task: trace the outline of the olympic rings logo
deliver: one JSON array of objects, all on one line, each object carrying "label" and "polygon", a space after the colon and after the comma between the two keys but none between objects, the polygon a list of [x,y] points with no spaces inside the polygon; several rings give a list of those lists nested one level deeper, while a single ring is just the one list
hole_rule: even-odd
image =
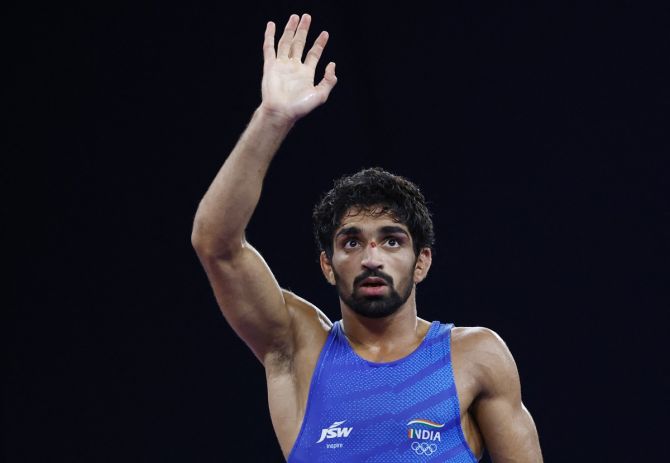
[{"label": "olympic rings logo", "polygon": [[418,442],[414,441],[411,445],[412,450],[418,455],[424,455],[428,456],[431,455],[437,451],[437,444],[431,444],[424,442]]}]

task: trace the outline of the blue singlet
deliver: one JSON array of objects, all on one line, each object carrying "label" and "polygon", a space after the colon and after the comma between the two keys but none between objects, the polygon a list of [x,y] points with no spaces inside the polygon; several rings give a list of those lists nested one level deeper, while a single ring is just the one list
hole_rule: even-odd
[{"label": "blue singlet", "polygon": [[320,355],[313,374],[302,426],[288,459],[289,463],[344,462],[396,463],[423,462],[474,463],[478,462],[467,444],[460,425],[460,411],[451,362],[450,343],[452,324],[433,322],[420,346],[406,357],[389,363],[376,363],[365,360],[356,354],[345,337],[340,320],[334,324]]}]

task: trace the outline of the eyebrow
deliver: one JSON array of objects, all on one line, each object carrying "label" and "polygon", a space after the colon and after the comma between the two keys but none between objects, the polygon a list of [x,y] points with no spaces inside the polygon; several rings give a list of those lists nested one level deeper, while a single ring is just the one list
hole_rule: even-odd
[{"label": "eyebrow", "polygon": [[409,235],[407,231],[401,227],[397,226],[385,226],[380,229],[380,230],[382,234],[387,234],[398,233],[403,234],[409,237]]},{"label": "eyebrow", "polygon": [[[386,234],[399,233],[409,237],[409,235],[407,231],[401,227],[392,225],[388,225],[380,228],[379,230],[381,234]],[[350,226],[341,229],[334,237],[337,238],[344,235],[351,236],[361,234],[361,228],[354,226]]]},{"label": "eyebrow", "polygon": [[353,226],[349,226],[351,227],[346,227],[341,229],[335,236],[335,238],[336,238],[343,235],[356,235],[361,233],[361,231],[359,227]]}]

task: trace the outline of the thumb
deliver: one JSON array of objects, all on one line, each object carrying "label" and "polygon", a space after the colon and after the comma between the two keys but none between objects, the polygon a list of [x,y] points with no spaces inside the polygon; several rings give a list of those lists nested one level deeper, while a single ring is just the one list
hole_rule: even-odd
[{"label": "thumb", "polygon": [[325,69],[324,76],[317,86],[317,87],[324,95],[324,101],[327,99],[332,89],[336,84],[338,79],[335,74],[335,69],[336,65],[334,62],[330,62]]}]

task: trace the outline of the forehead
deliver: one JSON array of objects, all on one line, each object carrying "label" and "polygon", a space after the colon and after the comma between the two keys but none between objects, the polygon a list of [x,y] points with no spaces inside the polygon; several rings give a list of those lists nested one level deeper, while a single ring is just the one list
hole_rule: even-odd
[{"label": "forehead", "polygon": [[344,213],[335,233],[344,228],[355,227],[362,229],[375,229],[390,225],[401,228],[406,231],[408,231],[407,227],[397,219],[393,213],[386,210],[380,206],[368,207],[370,208],[353,207],[349,209]]}]

